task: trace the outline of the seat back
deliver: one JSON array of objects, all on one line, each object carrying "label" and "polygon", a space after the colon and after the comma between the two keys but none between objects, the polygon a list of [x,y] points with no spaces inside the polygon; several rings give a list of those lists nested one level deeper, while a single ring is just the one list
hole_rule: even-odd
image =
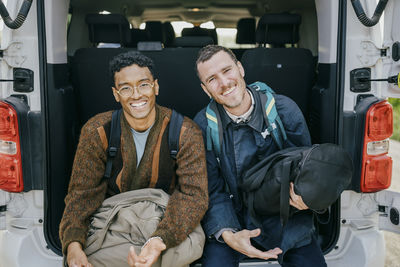
[{"label": "seat back", "polygon": [[158,104],[171,108],[173,108],[182,114],[192,118],[203,108],[209,103],[209,99],[202,89],[195,70],[195,64],[200,47],[179,47],[175,48],[165,48],[161,51],[142,51],[143,54],[153,59],[155,66],[155,72],[157,76],[160,87],[159,94],[156,100]]},{"label": "seat back", "polygon": [[261,45],[271,44],[278,48],[272,48],[260,47],[246,51],[243,55],[241,61],[245,70],[245,79],[247,83],[251,83],[255,81],[261,81],[266,83],[276,92],[287,96],[293,99],[298,105],[307,119],[309,107],[309,101],[312,87],[315,81],[315,61],[310,50],[302,48],[284,48],[286,44],[293,44],[299,41],[298,28],[301,19],[300,15],[286,14],[266,14],[260,20],[257,28],[256,37],[256,41]]},{"label": "seat back", "polygon": [[149,35],[147,31],[139,29],[133,28],[131,30],[130,28],[131,39],[129,43],[128,42],[128,47],[137,47],[138,43],[141,42],[145,42],[149,40]]},{"label": "seat back", "polygon": [[[200,82],[196,75],[195,64],[199,48],[165,48],[159,51],[141,51],[141,53],[153,59],[155,66],[155,71],[160,87],[159,94],[155,100],[159,104],[168,107],[173,108],[182,114],[187,116],[193,118],[197,112],[208,104],[209,99],[200,86]],[[121,53],[129,51],[136,51],[135,49],[87,48],[77,50],[72,60],[72,65],[71,69],[73,85],[78,97],[78,107],[80,118],[80,125],[82,125],[90,118],[98,113],[119,108],[121,107],[114,99],[111,88],[113,85],[112,79],[109,73],[109,62],[115,56]]]}]

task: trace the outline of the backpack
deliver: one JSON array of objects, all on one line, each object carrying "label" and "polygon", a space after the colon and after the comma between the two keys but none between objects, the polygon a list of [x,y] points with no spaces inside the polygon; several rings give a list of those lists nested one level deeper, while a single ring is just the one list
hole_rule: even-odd
[{"label": "backpack", "polygon": [[281,214],[280,215],[282,225],[285,225],[290,215],[297,211],[289,205],[289,198],[290,182],[294,182],[294,189],[295,193],[301,196],[305,204],[312,210],[316,211],[325,210],[337,200],[342,192],[348,187],[351,181],[353,168],[352,160],[348,152],[339,146],[334,144],[317,144],[310,147],[294,147],[281,150],[267,157],[245,172],[242,177],[240,187],[244,193],[244,200],[254,224],[259,224],[258,216],[273,215]]},{"label": "backpack", "polygon": [[[274,141],[281,150],[282,150],[284,142],[287,138],[285,130],[276,108],[275,103],[274,92],[267,84],[260,82],[256,82],[249,85],[248,87],[258,92],[261,98],[261,102],[265,108],[265,112],[263,112],[264,120],[267,126],[266,133],[268,136],[270,133]],[[223,137],[223,130],[220,122],[221,120],[216,101],[211,100],[206,109],[207,126],[206,137],[207,141],[206,142],[207,150],[210,151],[214,150],[218,161],[220,156]]]},{"label": "backpack", "polygon": [[[120,124],[120,116],[123,109],[120,109],[113,112],[112,115],[110,134],[107,151],[107,159],[105,171],[104,176],[105,179],[109,179],[111,175],[112,163],[115,157],[120,146],[121,129]],[[170,155],[174,161],[176,160],[176,156],[179,150],[179,140],[180,132],[182,125],[184,117],[179,113],[173,110],[169,124],[168,140],[168,144],[170,151]]]}]

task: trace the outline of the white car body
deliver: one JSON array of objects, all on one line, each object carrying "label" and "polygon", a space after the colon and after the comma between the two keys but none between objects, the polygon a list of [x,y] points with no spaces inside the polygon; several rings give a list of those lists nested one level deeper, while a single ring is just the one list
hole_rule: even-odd
[{"label": "white car body", "polygon": [[[343,112],[354,112],[358,94],[350,90],[350,71],[357,68],[370,67],[372,77],[387,77],[400,73],[400,61],[394,62],[390,56],[393,43],[400,40],[400,32],[397,27],[400,23],[400,0],[389,0],[385,11],[384,26],[368,28],[362,25],[357,18],[349,0],[345,9],[346,25],[340,24],[339,11],[345,1],[335,0],[315,0],[318,23],[318,45],[316,49],[319,64],[342,64],[344,77],[344,89],[343,102],[339,104]],[[4,29],[1,49],[5,52],[1,64],[1,78],[12,78],[13,67],[21,67],[34,70],[34,91],[25,94],[31,112],[40,112],[42,108],[41,83],[43,72],[39,63],[44,52],[48,64],[65,64],[67,60],[67,48],[76,44],[67,42],[67,31],[65,23],[67,20],[69,1],[57,0],[38,0],[33,3],[26,21],[18,30]],[[337,240],[325,257],[329,267],[342,267],[346,266],[375,267],[384,266],[385,248],[382,229],[400,233],[400,226],[390,222],[388,212],[392,207],[400,210],[400,194],[387,191],[382,191],[375,193],[359,193],[348,189],[342,195],[340,202],[340,217],[338,221],[339,233]],[[0,206],[6,206],[7,210],[0,213],[0,267],[21,267],[34,266],[47,267],[62,266],[62,258],[59,251],[54,251],[48,243],[44,230],[46,222],[46,196],[43,190],[31,190],[27,192],[13,193],[0,190]],[[386,83],[372,83],[370,93],[380,99],[388,97],[400,97],[400,88]],[[341,56],[338,52],[338,39],[342,30],[346,30],[345,51],[345,62],[340,62]],[[4,99],[13,94],[12,83],[1,83],[0,98]],[[7,6],[11,17],[15,17],[21,1],[8,1]],[[361,1],[367,12],[371,17],[376,5],[376,0],[365,0]],[[279,266],[276,262],[263,263],[259,262],[243,262],[240,266]],[[40,8],[44,9],[45,21],[38,21],[39,15]],[[44,23],[45,32],[39,33],[39,23]],[[381,49],[387,49],[387,55],[381,55]],[[45,50],[40,51],[40,43]],[[341,130],[346,131],[345,125]],[[45,40],[39,36],[46,36]]]}]

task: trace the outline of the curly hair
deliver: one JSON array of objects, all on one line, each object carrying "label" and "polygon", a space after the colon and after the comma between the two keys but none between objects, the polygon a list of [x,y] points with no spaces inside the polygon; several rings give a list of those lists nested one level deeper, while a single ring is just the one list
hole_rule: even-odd
[{"label": "curly hair", "polygon": [[131,51],[130,52],[126,52],[116,55],[118,56],[113,57],[109,64],[109,68],[111,77],[114,83],[115,81],[115,73],[126,67],[136,64],[140,67],[147,67],[154,78],[156,78],[155,72],[154,69],[154,64],[153,60],[139,52],[135,52]]}]

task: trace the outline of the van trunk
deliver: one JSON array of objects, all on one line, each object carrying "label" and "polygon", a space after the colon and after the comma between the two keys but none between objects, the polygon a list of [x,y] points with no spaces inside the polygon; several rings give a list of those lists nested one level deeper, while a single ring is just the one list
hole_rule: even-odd
[{"label": "van trunk", "polygon": [[[64,207],[64,198],[67,192],[75,151],[79,138],[80,129],[88,119],[98,113],[119,108],[113,97],[111,89],[112,84],[108,69],[108,63],[112,57],[122,52],[140,50],[134,46],[130,47],[121,42],[121,48],[97,48],[100,39],[96,39],[85,20],[86,16],[104,10],[119,14],[124,1],[113,1],[113,6],[102,5],[103,1],[85,1],[71,1],[70,8],[67,43],[68,64],[48,64],[43,52],[44,89],[42,95],[42,106],[46,119],[45,204],[44,232],[49,248],[61,256],[61,247],[58,232],[60,222]],[[271,4],[269,13],[291,12],[301,15],[302,22],[297,30],[301,41],[293,45],[260,47],[244,49],[237,54],[243,54],[240,59],[244,66],[246,82],[263,81],[270,85],[276,92],[289,96],[298,104],[307,120],[313,143],[331,142],[338,143],[338,130],[341,113],[341,80],[342,74],[338,70],[343,68],[336,64],[318,63],[318,40],[317,13],[314,1],[309,0],[296,5],[295,1],[279,1],[279,4]],[[209,99],[202,89],[195,71],[195,63],[201,40],[198,46],[162,47],[156,50],[146,49],[140,51],[154,60],[161,93],[157,98],[158,104],[173,108],[191,118],[208,103]],[[322,250],[327,253],[334,248],[338,238],[340,225],[340,202],[331,206],[331,215],[327,223],[315,222]],[[147,13],[151,20],[167,20],[163,17],[150,17],[151,13]],[[235,4],[228,1],[217,1],[236,8]],[[338,48],[342,47],[342,36],[338,36]],[[163,6],[152,5],[153,10],[167,8]],[[259,20],[261,12],[252,12],[260,15],[255,16]],[[131,17],[138,17],[132,10]],[[343,6],[340,11],[345,10]]]}]

